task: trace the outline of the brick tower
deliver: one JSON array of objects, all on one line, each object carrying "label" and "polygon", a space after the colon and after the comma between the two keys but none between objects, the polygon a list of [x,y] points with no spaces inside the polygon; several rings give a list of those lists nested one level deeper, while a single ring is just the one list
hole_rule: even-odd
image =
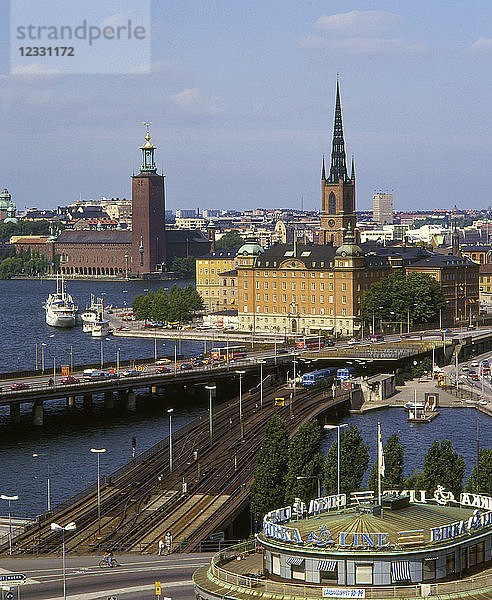
[{"label": "brick tower", "polygon": [[344,232],[350,224],[353,232],[356,226],[355,203],[355,175],[354,162],[352,158],[352,171],[349,179],[347,172],[345,148],[343,132],[339,82],[337,77],[336,99],[330,172],[326,177],[325,161],[323,156],[321,181],[322,189],[322,205],[319,238],[319,243],[331,243],[335,246],[342,246],[344,237]]},{"label": "brick tower", "polygon": [[138,174],[132,176],[132,272],[137,273],[150,273],[161,270],[166,261],[165,216],[165,194],[164,175],[157,173],[154,154],[156,149],[151,142],[151,137],[149,131],[149,124],[146,124],[147,130],[144,144],[141,148],[142,152],[142,163]]}]

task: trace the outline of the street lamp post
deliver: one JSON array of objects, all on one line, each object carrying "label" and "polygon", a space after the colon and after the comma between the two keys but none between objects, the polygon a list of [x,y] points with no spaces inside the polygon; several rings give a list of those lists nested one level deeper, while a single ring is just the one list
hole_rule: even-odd
[{"label": "street lamp post", "polygon": [[240,431],[240,438],[242,442],[244,438],[244,429],[242,409],[242,377],[245,373],[245,371],[243,370],[238,370],[234,371],[239,375],[239,409]]},{"label": "street lamp post", "polygon": [[118,346],[117,350],[116,363],[116,368],[117,376],[119,376],[120,366],[120,349]]},{"label": "street lamp post", "polygon": [[66,563],[65,540],[65,531],[74,531],[76,528],[76,524],[73,522],[69,523],[64,527],[53,522],[51,525],[51,530],[62,531],[62,556],[63,578],[63,599],[66,600],[67,597],[66,592]]},{"label": "street lamp post", "polygon": [[1,493],[0,498],[0,499],[9,501],[8,502],[8,507],[9,529],[9,555],[13,554],[12,553],[12,536],[11,515],[11,501],[14,501],[19,499],[19,495],[10,496],[2,494]]},{"label": "street lamp post", "polygon": [[216,385],[211,385],[209,386],[205,386],[205,387],[209,392],[209,432],[210,440],[212,440],[213,432],[212,408],[212,394],[215,389],[216,391]]},{"label": "street lamp post", "polygon": [[33,453],[32,456],[36,458],[37,457],[41,457],[46,458],[47,466],[47,511],[50,512],[51,510],[51,499],[50,476],[50,469],[49,458],[47,454],[45,453]]},{"label": "street lamp post", "polygon": [[317,497],[320,498],[321,496],[321,478],[313,475],[314,476],[297,476],[296,478],[297,480],[310,479],[316,479],[317,481]]},{"label": "street lamp post", "polygon": [[264,365],[266,361],[261,359],[257,361],[260,365],[260,407],[262,410],[263,406],[263,365]]},{"label": "street lamp post", "polygon": [[172,473],[173,469],[173,455],[172,434],[172,414],[174,409],[172,408],[171,408],[166,411],[169,415],[169,463],[170,473]]},{"label": "street lamp post", "polygon": [[337,429],[337,495],[340,495],[340,457],[340,429],[344,427],[348,427],[348,424],[342,424],[340,425],[325,425],[323,429]]},{"label": "street lamp post", "polygon": [[41,355],[42,373],[44,376],[45,368],[45,357],[44,359],[45,354],[44,349],[46,345],[46,343],[42,343],[41,346]]},{"label": "street lamp post", "polygon": [[98,531],[100,535],[101,529],[101,522],[100,499],[100,454],[105,453],[106,449],[105,448],[99,449],[91,448],[91,453],[96,453],[97,457],[97,500],[98,522]]}]

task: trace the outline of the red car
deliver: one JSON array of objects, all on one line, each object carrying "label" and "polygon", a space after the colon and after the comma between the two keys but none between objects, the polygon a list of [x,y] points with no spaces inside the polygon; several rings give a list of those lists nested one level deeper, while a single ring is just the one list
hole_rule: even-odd
[{"label": "red car", "polygon": [[14,383],[11,387],[10,389],[13,390],[21,390],[28,389],[29,387],[29,385],[25,383]]},{"label": "red car", "polygon": [[61,380],[61,383],[64,384],[73,384],[80,383],[80,380],[71,376],[69,376]]},{"label": "red car", "polygon": [[158,367],[155,372],[163,374],[163,373],[167,373],[171,372],[171,369],[167,367]]}]

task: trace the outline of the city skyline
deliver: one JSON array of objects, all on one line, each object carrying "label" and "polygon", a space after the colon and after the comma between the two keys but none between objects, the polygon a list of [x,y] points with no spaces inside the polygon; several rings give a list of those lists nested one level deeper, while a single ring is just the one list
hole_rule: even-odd
[{"label": "city skyline", "polygon": [[167,176],[168,208],[211,208],[300,207],[302,197],[305,209],[320,209],[321,157],[330,153],[336,78],[339,71],[347,158],[354,154],[357,175],[356,202],[358,210],[370,210],[374,189],[394,189],[395,210],[423,210],[431,204],[437,208],[481,208],[489,205],[486,165],[491,152],[486,133],[491,85],[485,76],[492,51],[492,40],[485,24],[490,21],[490,4],[475,2],[474,9],[442,2],[406,6],[402,3],[333,2],[328,6],[318,1],[302,7],[292,2],[250,6],[220,2],[212,7],[185,2],[177,6],[152,5],[152,73],[139,75],[2,75],[2,187],[8,187],[20,211],[26,206],[46,208],[70,203],[79,197],[130,196],[130,173],[138,169],[143,120],[153,121],[152,135],[158,150],[158,166]]}]

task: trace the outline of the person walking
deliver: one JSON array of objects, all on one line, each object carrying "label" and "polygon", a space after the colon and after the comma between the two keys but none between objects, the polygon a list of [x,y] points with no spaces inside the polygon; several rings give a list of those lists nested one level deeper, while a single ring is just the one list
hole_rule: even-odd
[{"label": "person walking", "polygon": [[161,538],[158,543],[158,555],[163,555],[164,553],[165,544],[163,540]]}]

